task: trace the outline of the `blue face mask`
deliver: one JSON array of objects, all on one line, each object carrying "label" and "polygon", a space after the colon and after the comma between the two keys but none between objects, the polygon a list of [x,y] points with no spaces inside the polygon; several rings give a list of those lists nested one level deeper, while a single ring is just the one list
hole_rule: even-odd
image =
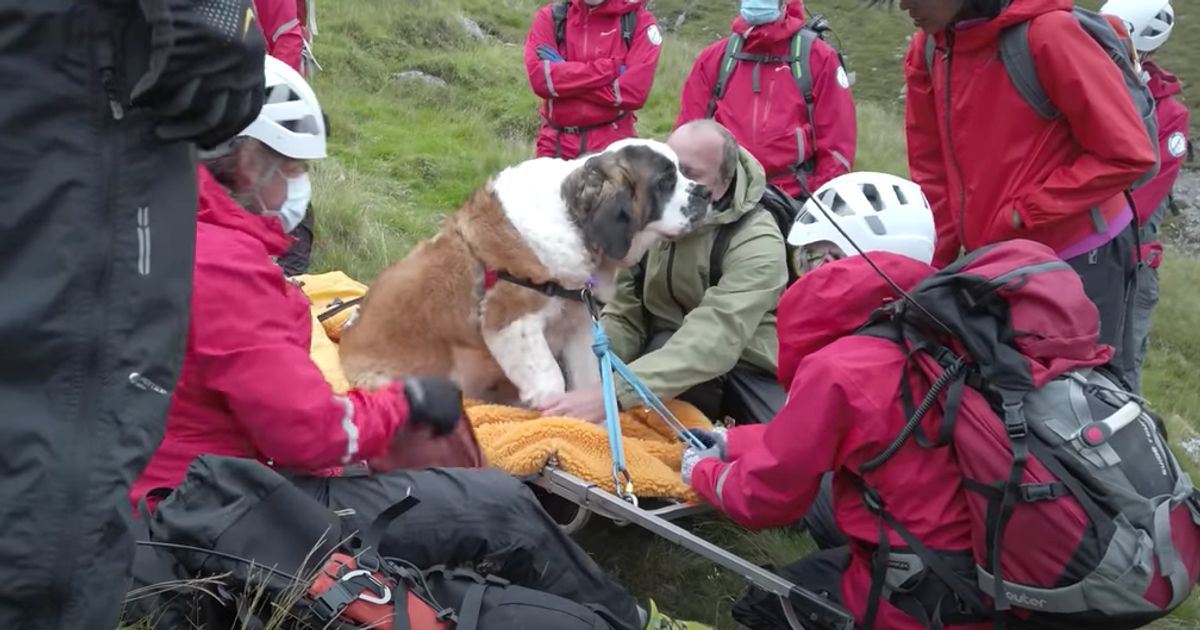
[{"label": "blue face mask", "polygon": [[750,25],[760,25],[770,23],[780,18],[780,11],[779,0],[741,0],[740,16]]}]

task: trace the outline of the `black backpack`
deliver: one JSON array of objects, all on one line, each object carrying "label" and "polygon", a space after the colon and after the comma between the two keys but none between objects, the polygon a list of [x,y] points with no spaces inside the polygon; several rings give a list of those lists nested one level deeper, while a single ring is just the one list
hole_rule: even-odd
[{"label": "black backpack", "polygon": [[[563,0],[553,6],[552,14],[555,30],[556,45],[560,52],[565,39],[565,26],[569,4],[569,0]],[[620,19],[621,35],[627,50],[631,47],[634,34],[636,30],[638,17],[638,11],[631,11],[622,15]]]},{"label": "black backpack", "polygon": [[[277,627],[287,630],[357,630],[366,626],[383,630],[507,630],[520,627],[571,630],[611,630],[609,625],[584,605],[544,592],[513,585],[500,577],[441,567],[418,568],[398,558],[384,557],[377,551],[388,525],[410,509],[421,509],[417,497],[407,497],[378,515],[364,531],[351,530],[337,514],[272,469],[254,460],[203,455],[194,460],[183,483],[162,501],[153,515],[143,513],[134,583],[144,595],[125,614],[132,624],[152,619],[155,628],[194,627],[264,628]],[[367,611],[372,618],[391,621],[382,625],[359,621],[364,604],[375,606]],[[157,582],[175,579],[174,586]]]}]

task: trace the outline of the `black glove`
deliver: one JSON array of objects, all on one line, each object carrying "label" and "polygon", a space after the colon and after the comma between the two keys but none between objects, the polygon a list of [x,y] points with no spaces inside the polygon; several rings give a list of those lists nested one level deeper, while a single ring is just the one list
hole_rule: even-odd
[{"label": "black glove", "polygon": [[409,377],[404,380],[404,391],[409,404],[409,421],[415,425],[430,427],[435,435],[442,436],[452,433],[463,416],[462,396],[460,388],[451,380],[441,377]]},{"label": "black glove", "polygon": [[151,48],[148,71],[136,82],[131,94],[132,106],[150,108],[159,118],[154,133],[164,141],[193,141],[203,148],[211,148],[233,137],[248,126],[259,115],[265,96],[264,77],[265,39],[251,8],[251,0],[138,0],[151,30]]}]

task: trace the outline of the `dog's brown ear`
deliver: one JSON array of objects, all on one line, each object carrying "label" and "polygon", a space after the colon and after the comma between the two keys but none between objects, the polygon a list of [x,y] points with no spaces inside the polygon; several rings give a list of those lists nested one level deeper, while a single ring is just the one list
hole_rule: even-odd
[{"label": "dog's brown ear", "polygon": [[622,259],[628,254],[634,234],[637,230],[631,183],[614,154],[602,154],[590,159],[579,169],[564,181],[562,193],[573,218],[582,231],[589,248],[601,251],[609,258]]}]

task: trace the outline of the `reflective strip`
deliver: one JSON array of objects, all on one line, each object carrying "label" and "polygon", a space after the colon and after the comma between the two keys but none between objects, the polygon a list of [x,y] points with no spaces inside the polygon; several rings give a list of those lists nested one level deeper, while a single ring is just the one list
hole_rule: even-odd
[{"label": "reflective strip", "polygon": [[550,61],[543,61],[543,66],[544,76],[547,87],[548,90],[553,97],[559,97],[553,85],[550,69]]},{"label": "reflective strip", "polygon": [[614,80],[613,83],[614,98],[616,107],[622,105],[622,98],[620,93],[620,89],[619,80]]},{"label": "reflective strip", "polygon": [[275,43],[283,34],[300,24],[299,19],[292,19],[278,27],[272,36],[272,43]]},{"label": "reflective strip", "polygon": [[359,447],[359,431],[357,427],[354,423],[354,407],[352,402],[347,398],[343,396],[335,396],[333,399],[343,405],[344,409],[344,413],[341,422],[342,428],[346,435],[347,445],[346,451],[341,462],[344,465],[351,463],[356,457]]},{"label": "reflective strip", "polygon": [[799,127],[795,129],[796,133],[796,137],[798,154],[797,165],[803,164],[806,160],[806,141],[804,131]]},{"label": "reflective strip", "polygon": [[137,218],[138,256],[137,269],[140,276],[148,276],[150,272],[151,246],[151,235],[148,214],[149,208],[144,206],[138,208],[137,214]]},{"label": "reflective strip", "polygon": [[723,510],[725,507],[723,497],[723,487],[729,473],[736,462],[734,462],[724,468],[718,478],[715,489],[715,493],[719,507]]},{"label": "reflective strip", "polygon": [[851,164],[849,162],[839,151],[835,150],[831,151],[832,157],[840,163],[844,168],[847,173],[851,172],[852,170]]}]

